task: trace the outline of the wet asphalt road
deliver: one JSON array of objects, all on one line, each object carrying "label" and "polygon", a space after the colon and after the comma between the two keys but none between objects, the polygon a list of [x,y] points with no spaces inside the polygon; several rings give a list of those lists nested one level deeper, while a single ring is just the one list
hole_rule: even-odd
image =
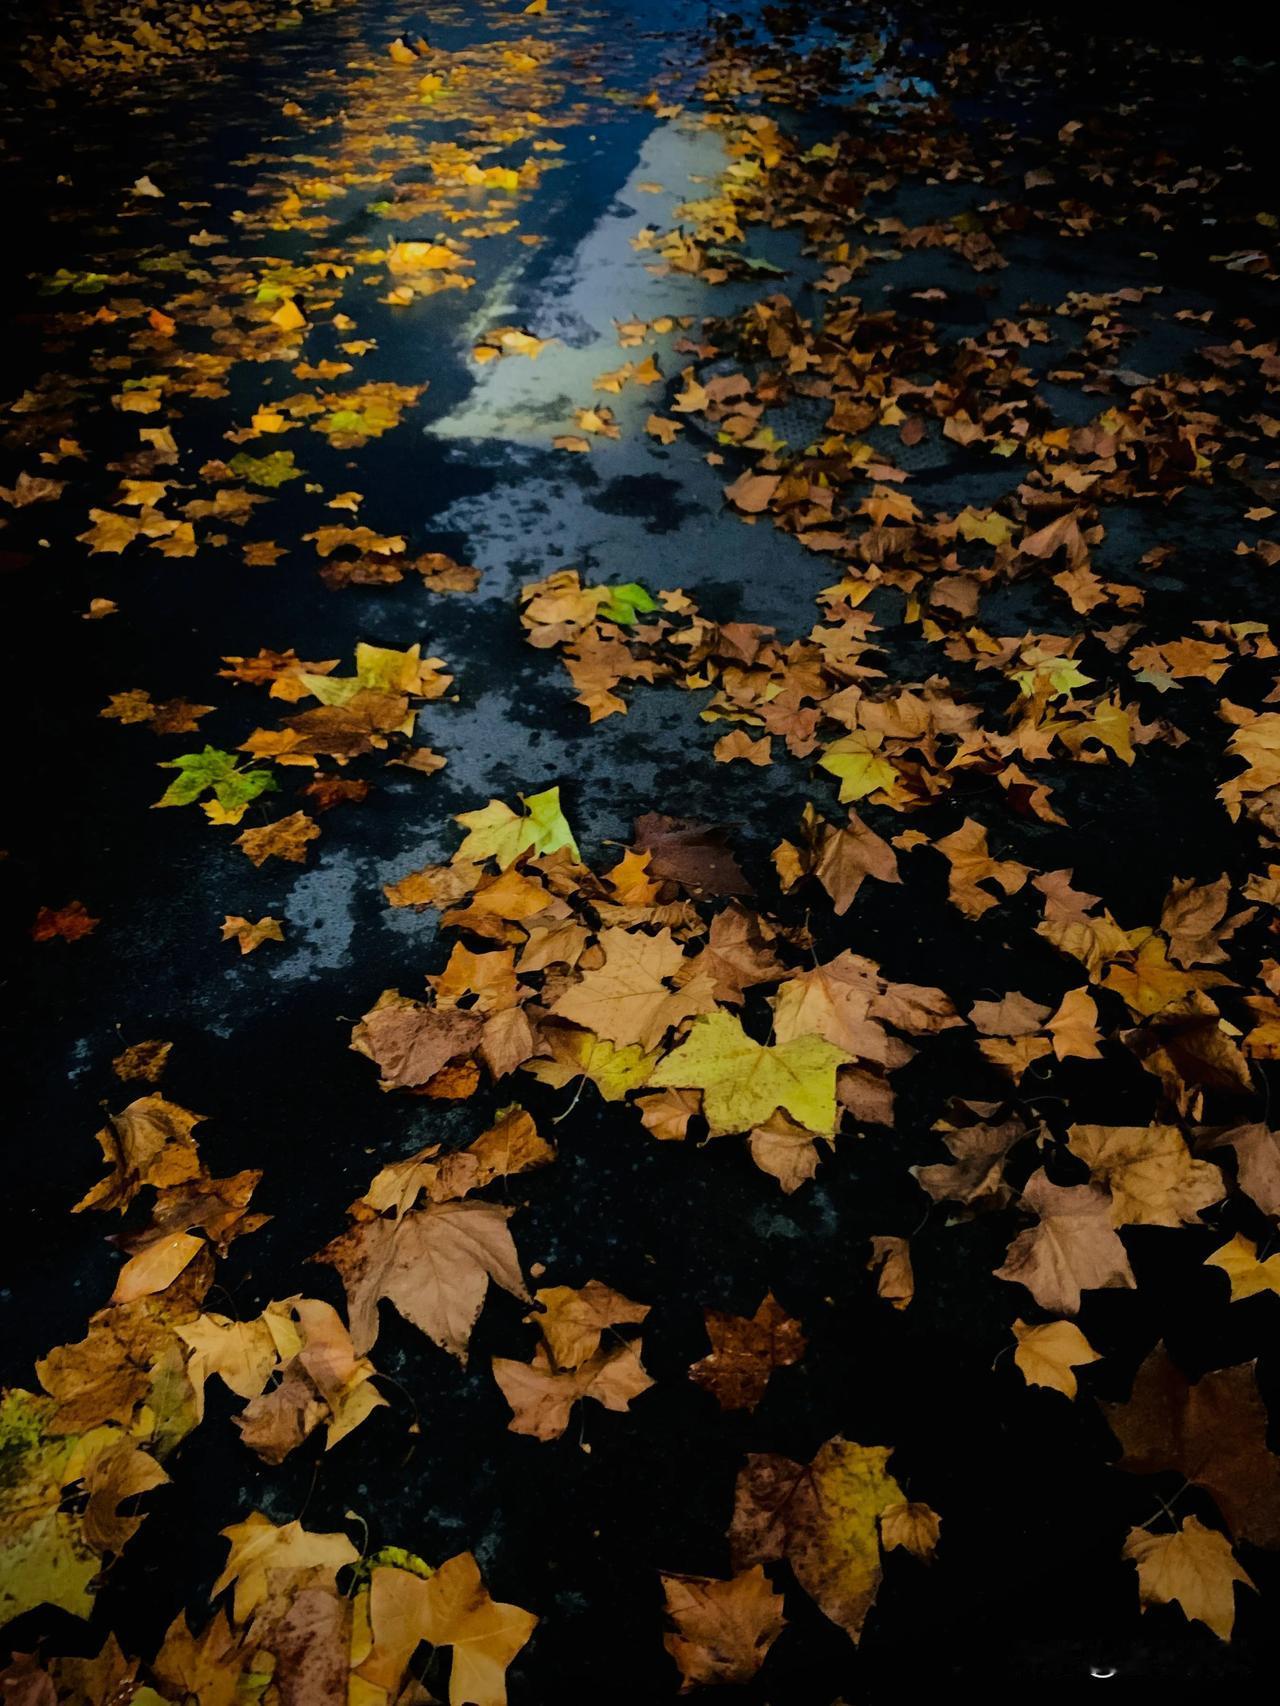
[{"label": "wet asphalt road", "polygon": [[[388,909],[381,885],[453,850],[452,813],[558,783],[586,858],[595,862],[646,809],[726,823],[753,873],[808,800],[834,805],[831,779],[787,758],[767,770],[714,764],[699,694],[637,688],[626,715],[590,727],[555,659],[523,643],[517,589],[561,567],[693,593],[706,612],[805,633],[833,568],[772,527],[735,517],[695,432],[664,448],[639,430],[658,393],[609,397],[624,431],[582,458],[549,447],[600,372],[621,362],[613,321],[726,311],[755,299],[760,287],[653,277],[629,240],[723,163],[715,135],[622,103],[593,103],[558,136],[566,151],[518,212],[522,234],[484,244],[473,289],[390,311],[364,299],[359,331],[380,345],[360,374],[431,386],[396,430],[358,453],[308,449],[308,471],[329,490],[362,490],[361,521],[482,569],[475,595],[436,597],[413,585],[328,591],[303,548],[268,572],[229,561],[86,560],[67,515],[47,517],[48,548],[0,582],[13,677],[4,904],[12,942],[39,906],[79,897],[104,923],[81,944],[23,949],[14,982],[3,1307],[6,1377],[25,1383],[34,1357],[79,1334],[117,1269],[101,1225],[66,1212],[99,1173],[93,1131],[123,1098],[109,1065],[124,1044],[155,1036],[175,1043],[164,1093],[207,1116],[201,1148],[213,1169],[265,1168],[257,1205],[275,1217],[222,1263],[214,1305],[245,1314],[297,1289],[340,1300],[334,1275],[307,1264],[379,1165],[432,1139],[469,1136],[506,1095],[453,1107],[379,1096],[348,1026],[388,986],[412,991],[440,963],[433,914]],[[673,1698],[654,1599],[656,1568],[721,1574],[734,1474],[745,1450],[808,1455],[833,1432],[892,1441],[934,1464],[930,1496],[958,1537],[945,1584],[894,1560],[855,1670],[846,1640],[797,1592],[787,1647],[743,1700],[801,1705],[940,1680],[1047,1679],[1109,1661],[1142,1676],[1249,1676],[1254,1649],[1158,1651],[1136,1640],[1111,1536],[1078,1519],[1115,1495],[1073,1467],[1072,1419],[1050,1417],[1036,1439],[1009,1423],[985,1379],[1001,1330],[964,1276],[999,1261],[1002,1234],[978,1223],[919,1251],[920,1299],[905,1329],[875,1306],[859,1272],[868,1235],[913,1230],[921,1202],[883,1133],[786,1200],[736,1151],[653,1144],[630,1117],[597,1102],[555,1127],[561,1160],[528,1186],[519,1247],[569,1285],[596,1277],[656,1304],[645,1360],[660,1384],[630,1418],[595,1417],[551,1447],[511,1436],[487,1363],[523,1344],[516,1301],[492,1298],[463,1369],[388,1314],[375,1361],[397,1384],[391,1403],[332,1459],[305,1452],[265,1473],[235,1441],[229,1395],[211,1390],[207,1423],[182,1447],[183,1470],[100,1595],[99,1624],[145,1648],[220,1567],[218,1528],[252,1506],[326,1530],[358,1510],[378,1544],[403,1544],[429,1556],[471,1547],[495,1593],[545,1617],[536,1645],[512,1673],[514,1702]],[[201,735],[232,748],[260,721],[261,702],[217,679],[220,658],[268,647],[346,660],[358,639],[440,655],[457,675],[452,698],[423,708],[417,737],[449,760],[432,778],[382,770],[362,807],[328,815],[307,867],[251,866],[193,812],[151,812],[171,748],[95,715],[109,694],[136,686],[216,705]],[[46,223],[31,240],[42,271],[89,254],[106,268],[125,185],[151,170],[172,193],[232,200],[252,187],[285,87],[341,107],[341,68],[361,43],[381,43],[408,18],[366,2],[255,47],[206,86],[178,76],[121,114],[73,113],[75,192],[96,214]],[[1155,755],[1147,779],[1095,769],[1078,778],[1072,821],[1098,830],[1076,862],[1078,882],[1150,911],[1173,873],[1215,876],[1230,854],[1224,823],[1194,821],[1171,849],[1152,805],[1177,796],[1181,758]],[[811,1357],[749,1418],[720,1418],[681,1377],[702,1350],[701,1302],[748,1313],[781,1272],[811,1332]],[[957,294],[956,338],[1022,303],[1130,282],[1134,259],[1101,239],[1063,256],[1028,238],[984,297],[960,262],[936,251],[868,269],[863,296],[937,283]],[[939,882],[933,903],[860,905],[830,939],[879,958],[891,974],[974,995],[1022,986],[1008,956],[975,965]],[[707,15],[703,5],[616,3],[546,25],[611,86],[642,93],[655,63],[696,64]],[[1168,537],[1218,552],[1213,616],[1255,615],[1231,578],[1212,492],[1192,496],[1176,518],[1111,515],[1107,549],[1139,553]],[[1127,358],[1152,373],[1176,363],[1187,340],[1173,309],[1214,305],[1196,255],[1169,257],[1170,288]],[[957,452],[923,473],[913,495],[940,507],[989,502],[1017,478]],[[559,340],[536,361],[470,362],[474,334],[503,323]],[[448,50],[514,27],[511,9],[488,5],[431,19],[432,40]],[[225,913],[281,916],[287,941],[241,961],[217,936]],[[882,209],[915,220],[955,206],[954,189],[907,186]],[[935,1111],[939,1083],[902,1074],[901,1126],[921,1130]],[[271,533],[283,542],[315,519],[290,486],[273,500]],[[806,264],[786,238],[764,232],[753,246],[802,289]],[[19,169],[56,214],[56,141]],[[195,423],[192,456],[216,452],[239,397]],[[1014,854],[1052,869],[1054,832],[1022,825]],[[549,1122],[569,1098],[531,1085],[526,1104]],[[82,623],[89,596],[118,599],[119,617]],[[666,373],[679,370],[667,337],[656,345]],[[903,653],[889,667],[912,679],[919,661]],[[18,372],[49,365],[18,346]]]}]

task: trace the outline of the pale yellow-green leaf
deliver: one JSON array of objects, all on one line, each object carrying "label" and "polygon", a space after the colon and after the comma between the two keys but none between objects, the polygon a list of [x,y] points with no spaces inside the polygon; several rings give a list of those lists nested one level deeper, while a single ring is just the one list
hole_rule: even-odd
[{"label": "pale yellow-green leaf", "polygon": [[835,1082],[837,1068],[851,1059],[850,1054],[817,1036],[804,1036],[772,1048],[750,1039],[735,1016],[721,1012],[696,1018],[689,1038],[662,1061],[650,1080],[654,1087],[701,1089],[704,1109],[712,1135],[741,1132],[762,1124],[781,1107],[808,1130],[825,1136],[835,1132],[837,1121]]}]

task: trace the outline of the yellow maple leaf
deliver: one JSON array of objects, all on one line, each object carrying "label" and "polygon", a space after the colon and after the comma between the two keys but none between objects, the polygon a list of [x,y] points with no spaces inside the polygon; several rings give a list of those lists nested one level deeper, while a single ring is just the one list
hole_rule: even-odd
[{"label": "yellow maple leaf", "polygon": [[646,1054],[640,1046],[619,1047],[587,1030],[546,1027],[541,1039],[550,1045],[551,1056],[526,1062],[523,1068],[541,1081],[558,1088],[585,1078],[595,1085],[605,1101],[617,1101],[649,1080],[657,1058],[655,1054]]},{"label": "yellow maple leaf", "polygon": [[701,1089],[704,1109],[712,1135],[742,1132],[764,1123],[778,1108],[784,1109],[809,1131],[828,1136],[837,1128],[835,1081],[837,1068],[852,1059],[847,1051],[811,1034],[771,1048],[749,1038],[736,1016],[719,1012],[697,1018],[688,1040],[664,1059],[649,1080],[654,1087]]},{"label": "yellow maple leaf", "polygon": [[395,1697],[409,1661],[421,1642],[453,1648],[449,1690],[450,1706],[506,1706],[505,1671],[537,1626],[537,1617],[517,1606],[495,1602],[486,1589],[473,1555],[465,1552],[449,1560],[427,1578],[396,1568],[375,1568],[370,1585],[368,1613],[374,1647],[359,1667],[359,1677]]},{"label": "yellow maple leaf", "polygon": [[677,991],[666,986],[686,964],[683,952],[667,928],[653,936],[612,925],[601,930],[598,943],[606,958],[603,965],[586,973],[554,1002],[550,1011],[623,1046],[638,1043],[645,1052],[655,1049],[668,1029],[694,1014],[714,1010],[714,983],[705,975],[693,978]]},{"label": "yellow maple leaf", "polygon": [[239,915],[226,915],[221,928],[221,938],[224,942],[234,939],[238,941],[242,955],[246,955],[268,940],[283,942],[284,936],[281,920],[267,916],[260,918],[256,924]]},{"label": "yellow maple leaf", "polygon": [[1205,1265],[1219,1268],[1228,1276],[1231,1288],[1230,1301],[1235,1302],[1269,1291],[1280,1294],[1280,1252],[1259,1261],[1256,1243],[1244,1235],[1238,1234],[1206,1259]]},{"label": "yellow maple leaf", "polygon": [[1122,1555],[1137,1566],[1141,1606],[1178,1603],[1188,1619],[1204,1622],[1224,1641],[1229,1640],[1235,1620],[1234,1587],[1238,1583],[1254,1590],[1255,1585],[1236,1560],[1226,1536],[1205,1527],[1193,1516],[1189,1516],[1177,1532],[1154,1535],[1139,1527],[1130,1532]]},{"label": "yellow maple leaf", "polygon": [[292,298],[286,298],[270,317],[271,323],[286,332],[304,328],[307,322]]},{"label": "yellow maple leaf", "polygon": [[358,1562],[359,1552],[344,1533],[308,1533],[297,1520],[277,1526],[263,1513],[254,1511],[247,1518],[220,1531],[229,1544],[229,1554],[224,1568],[212,1588],[213,1597],[234,1584],[233,1619],[242,1624],[268,1596],[271,1578],[314,1572],[327,1577],[332,1585],[338,1569]]},{"label": "yellow maple leaf", "polygon": [[1017,1343],[1013,1359],[1028,1384],[1052,1388],[1074,1400],[1079,1386],[1074,1371],[1076,1367],[1101,1360],[1083,1333],[1074,1323],[1062,1319],[1032,1326],[1018,1319],[1012,1326]]},{"label": "yellow maple leaf", "polygon": [[93,554],[120,553],[135,539],[141,530],[142,524],[139,519],[91,507],[89,514],[94,526],[77,537],[79,542],[86,543]]}]

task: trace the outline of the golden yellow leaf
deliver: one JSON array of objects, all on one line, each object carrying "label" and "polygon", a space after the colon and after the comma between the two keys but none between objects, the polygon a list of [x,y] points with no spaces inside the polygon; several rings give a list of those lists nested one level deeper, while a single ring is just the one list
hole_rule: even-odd
[{"label": "golden yellow leaf", "polygon": [[259,919],[256,924],[239,915],[226,915],[221,926],[221,939],[225,942],[233,939],[238,941],[242,955],[249,954],[267,940],[283,942],[284,936],[281,920],[266,916]]},{"label": "golden yellow leaf", "polygon": [[1225,1642],[1231,1639],[1235,1614],[1234,1589],[1237,1583],[1255,1590],[1255,1585],[1236,1560],[1226,1535],[1204,1527],[1194,1516],[1188,1516],[1174,1533],[1151,1534],[1139,1527],[1130,1531],[1122,1555],[1137,1566],[1140,1601],[1144,1612],[1149,1606],[1177,1603],[1189,1620],[1200,1620]]},{"label": "golden yellow leaf", "polygon": [[1017,1319],[1012,1325],[1017,1345],[1013,1359],[1028,1384],[1053,1388],[1073,1400],[1079,1390],[1074,1368],[1101,1360],[1078,1326],[1062,1319],[1032,1326]]},{"label": "golden yellow leaf", "polygon": [[256,867],[260,866],[267,858],[276,857],[292,862],[305,862],[307,843],[320,835],[319,826],[303,812],[297,811],[284,818],[255,829],[247,830],[237,838],[236,843]]},{"label": "golden yellow leaf", "polygon": [[1174,1126],[1116,1127],[1077,1124],[1069,1129],[1068,1146],[1089,1168],[1094,1179],[1111,1191],[1113,1224],[1176,1226],[1196,1223],[1200,1211],[1221,1200],[1227,1188],[1220,1170],[1213,1164],[1192,1157],[1180,1132]]},{"label": "golden yellow leaf", "polygon": [[1280,1252],[1259,1261],[1256,1243],[1242,1234],[1237,1235],[1206,1259],[1205,1265],[1217,1267],[1227,1274],[1231,1286],[1230,1301],[1235,1302],[1269,1291],[1280,1294]]},{"label": "golden yellow leaf", "polygon": [[293,331],[305,327],[307,322],[292,298],[286,298],[270,317],[271,323],[283,331]]},{"label": "golden yellow leaf", "polygon": [[226,1564],[211,1590],[214,1597],[234,1584],[233,1619],[242,1624],[268,1596],[271,1579],[306,1574],[311,1582],[318,1576],[333,1586],[338,1569],[358,1562],[359,1552],[344,1533],[308,1533],[297,1520],[276,1526],[265,1514],[255,1511],[242,1521],[220,1531],[230,1547]]}]

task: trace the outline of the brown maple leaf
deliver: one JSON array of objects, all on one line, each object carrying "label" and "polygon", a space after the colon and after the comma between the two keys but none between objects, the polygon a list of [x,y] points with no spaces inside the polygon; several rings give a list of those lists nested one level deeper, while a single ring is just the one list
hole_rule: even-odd
[{"label": "brown maple leaf", "polygon": [[244,831],[235,842],[255,866],[260,866],[271,856],[291,862],[305,862],[307,843],[319,836],[320,830],[313,820],[300,810],[284,818],[254,829]]},{"label": "brown maple leaf", "polygon": [[646,1052],[653,1052],[669,1029],[691,1016],[715,1010],[714,987],[710,976],[692,977],[676,990],[668,986],[687,965],[682,951],[669,930],[661,929],[653,936],[611,925],[600,931],[599,944],[606,961],[597,969],[588,971],[551,1005],[551,1012],[620,1045],[638,1044]]},{"label": "brown maple leaf", "polygon": [[324,812],[342,804],[362,802],[370,792],[369,781],[359,778],[347,778],[326,774],[319,774],[302,789],[302,793],[310,799],[314,810]]},{"label": "brown maple leaf", "polygon": [[73,901],[56,910],[46,906],[40,907],[30,932],[32,939],[38,943],[60,939],[70,942],[78,940],[92,933],[101,921],[90,914],[82,902]]},{"label": "brown maple leaf", "polygon": [[323,1422],[327,1423],[326,1449],[330,1449],[363,1421],[376,1408],[386,1402],[370,1383],[374,1370],[366,1358],[356,1356],[347,1330],[330,1304],[300,1297],[291,1304],[297,1330],[290,1335],[300,1348],[280,1369],[279,1385],[254,1395],[235,1421],[243,1441],[267,1463],[279,1463]]},{"label": "brown maple leaf", "polygon": [[474,1050],[480,1042],[483,1030],[482,1016],[458,1009],[428,1007],[388,991],[353,1029],[351,1047],[374,1061],[379,1068],[386,1088],[425,1086],[443,1067]]},{"label": "brown maple leaf", "polygon": [[934,1124],[954,1158],[954,1164],[938,1163],[909,1169],[919,1185],[935,1201],[949,1201],[980,1209],[1003,1208],[1013,1193],[1004,1180],[1004,1167],[1009,1153],[1028,1133],[1028,1128],[1015,1116],[991,1124],[988,1117],[998,1111],[1000,1104],[956,1102],[951,1116]]},{"label": "brown maple leaf", "polygon": [[877,1294],[899,1311],[907,1308],[914,1296],[914,1278],[908,1239],[896,1236],[873,1236],[871,1240],[872,1254],[867,1264],[868,1270],[877,1274]]},{"label": "brown maple leaf", "polygon": [[776,1179],[784,1193],[791,1194],[816,1174],[820,1158],[819,1141],[834,1147],[833,1139],[819,1138],[793,1120],[783,1110],[777,1110],[769,1119],[749,1132],[749,1151],[754,1164],[763,1172]]},{"label": "brown maple leaf", "polygon": [[748,988],[777,980],[785,974],[785,968],[768,944],[775,934],[765,921],[736,902],[732,902],[712,919],[707,945],[675,973],[678,981],[688,983],[704,972],[712,978],[715,1000],[740,1005]]},{"label": "brown maple leaf", "polygon": [[117,1077],[124,1081],[137,1080],[153,1083],[158,1082],[163,1073],[173,1046],[170,1042],[152,1039],[129,1046],[113,1059],[112,1068]]},{"label": "brown maple leaf", "polygon": [[788,1315],[771,1293],[767,1293],[751,1319],[709,1309],[705,1311],[706,1330],[712,1345],[711,1353],[690,1366],[689,1378],[711,1393],[723,1410],[742,1409],[753,1410],[762,1398],[775,1368],[795,1365],[803,1357],[807,1343],[800,1322]]},{"label": "brown maple leaf", "polygon": [[351,1629],[353,1614],[350,1599],[323,1586],[307,1586],[294,1594],[284,1614],[272,1628],[271,1647],[274,1661],[272,1678],[282,1706],[311,1706],[312,1702],[341,1699],[348,1685],[352,1639]]},{"label": "brown maple leaf", "polygon": [[775,1591],[762,1566],[757,1564],[726,1581],[707,1577],[661,1574],[667,1613],[677,1632],[664,1634],[664,1645],[681,1672],[681,1693],[699,1685],[745,1683],[755,1676],[786,1622],[783,1613],[783,1596]]},{"label": "brown maple leaf", "polygon": [[575,1368],[557,1370],[544,1346],[539,1346],[529,1364],[504,1358],[493,1358],[493,1373],[512,1411],[509,1430],[546,1441],[560,1437],[568,1424],[574,1402],[590,1396],[611,1411],[627,1411],[632,1400],[654,1385],[640,1361],[641,1346],[632,1341],[599,1353]]},{"label": "brown maple leaf", "polygon": [[941,1518],[927,1505],[916,1501],[888,1507],[881,1513],[880,1522],[881,1545],[886,1552],[900,1548],[927,1563],[933,1558],[940,1538]]},{"label": "brown maple leaf", "polygon": [[501,1111],[494,1126],[463,1148],[444,1153],[441,1145],[433,1145],[380,1170],[359,1203],[379,1214],[392,1208],[398,1215],[413,1207],[421,1194],[436,1202],[456,1200],[495,1181],[554,1161],[555,1149],[540,1136],[530,1115],[514,1105]]},{"label": "brown maple leaf", "polygon": [[1067,1136],[1070,1149],[1087,1165],[1094,1180],[1108,1187],[1112,1198],[1112,1224],[1173,1226],[1198,1223],[1199,1212],[1221,1200],[1227,1189],[1218,1167],[1192,1157],[1177,1127],[1156,1124],[1148,1127],[1072,1125]]},{"label": "brown maple leaf", "polygon": [[191,1131],[204,1119],[159,1095],[150,1095],[133,1101],[96,1134],[110,1172],[75,1205],[74,1213],[87,1208],[125,1209],[144,1184],[161,1188],[199,1177],[202,1167]]},{"label": "brown maple leaf", "polygon": [[1152,1534],[1142,1527],[1130,1530],[1122,1555],[1137,1567],[1141,1609],[1154,1605],[1179,1604],[1187,1618],[1202,1621],[1224,1641],[1230,1640],[1235,1620],[1234,1590],[1236,1583],[1256,1591],[1254,1582],[1239,1565],[1225,1536],[1204,1526],[1193,1516],[1188,1516],[1174,1532]]},{"label": "brown maple leaf", "polygon": [[654,878],[672,882],[695,894],[734,896],[749,895],[752,891],[727,843],[726,832],[721,828],[693,821],[669,817],[659,813],[648,813],[635,821],[632,850],[650,853],[650,873]]},{"label": "brown maple leaf", "polygon": [[1197,1148],[1201,1150],[1229,1147],[1235,1152],[1238,1187],[1267,1215],[1280,1220],[1280,1136],[1261,1123],[1251,1123],[1217,1131],[1204,1131],[1199,1134]]},{"label": "brown maple leaf", "polygon": [[991,882],[1007,896],[1018,892],[1032,873],[1031,868],[1011,860],[995,860],[989,856],[986,830],[973,819],[966,819],[960,828],[933,845],[951,862],[948,883],[950,899],[967,918],[976,919],[998,904],[997,898],[981,885]]},{"label": "brown maple leaf", "polygon": [[730,1537],[734,1568],[785,1557],[800,1584],[824,1612],[856,1642],[875,1599],[881,1577],[878,1522],[882,1514],[905,1503],[901,1489],[886,1471],[890,1448],[865,1447],[836,1436],[821,1448],[809,1465],[773,1454],[751,1454],[738,1478]]},{"label": "brown maple leaf", "polygon": [[897,856],[890,845],[874,832],[851,808],[846,825],[832,825],[820,819],[811,804],[806,805],[802,821],[803,850],[783,841],[773,855],[786,893],[806,874],[816,877],[832,900],[836,916],[845,915],[866,878],[894,884],[901,883]]},{"label": "brown maple leaf", "polygon": [[[563,1286],[540,1289],[534,1297],[541,1310],[526,1318],[537,1324],[543,1340],[530,1363],[494,1358],[493,1373],[513,1411],[510,1430],[547,1440],[559,1437],[567,1425],[573,1404],[580,1398],[592,1397],[609,1410],[622,1411],[653,1383],[640,1362],[640,1340],[622,1340],[615,1330],[620,1325],[640,1325],[648,1316],[649,1306],[635,1303],[598,1280],[577,1289]],[[620,1342],[601,1349],[601,1339],[607,1330]]]},{"label": "brown maple leaf", "polygon": [[1211,1371],[1192,1384],[1173,1362],[1162,1344],[1151,1351],[1137,1372],[1131,1396],[1126,1402],[1104,1405],[1104,1412],[1125,1453],[1116,1467],[1138,1475],[1175,1471],[1213,1497],[1234,1538],[1265,1547],[1280,1547],[1280,1460],[1267,1447],[1268,1417],[1258,1387],[1255,1363],[1246,1363]]},{"label": "brown maple leaf", "polygon": [[648,1317],[650,1306],[636,1303],[602,1282],[592,1280],[580,1288],[561,1286],[540,1289],[534,1296],[541,1311],[526,1318],[536,1323],[549,1353],[558,1368],[577,1368],[597,1354],[603,1332],[616,1326],[640,1324]]},{"label": "brown maple leaf", "polygon": [[513,1210],[493,1204],[465,1201],[437,1203],[394,1219],[378,1218],[350,1226],[313,1258],[336,1266],[346,1287],[351,1338],[356,1354],[364,1355],[372,1346],[378,1334],[378,1304],[383,1298],[443,1348],[465,1361],[470,1336],[492,1280],[520,1299],[529,1299],[507,1224]]},{"label": "brown maple leaf", "polygon": [[1110,1193],[1095,1185],[1061,1187],[1051,1183],[1043,1169],[1037,1170],[1023,1189],[1022,1204],[1039,1217],[1036,1225],[1016,1235],[996,1276],[1025,1286],[1044,1310],[1061,1314],[1076,1314],[1083,1289],[1137,1286],[1126,1252],[1112,1225]]}]

